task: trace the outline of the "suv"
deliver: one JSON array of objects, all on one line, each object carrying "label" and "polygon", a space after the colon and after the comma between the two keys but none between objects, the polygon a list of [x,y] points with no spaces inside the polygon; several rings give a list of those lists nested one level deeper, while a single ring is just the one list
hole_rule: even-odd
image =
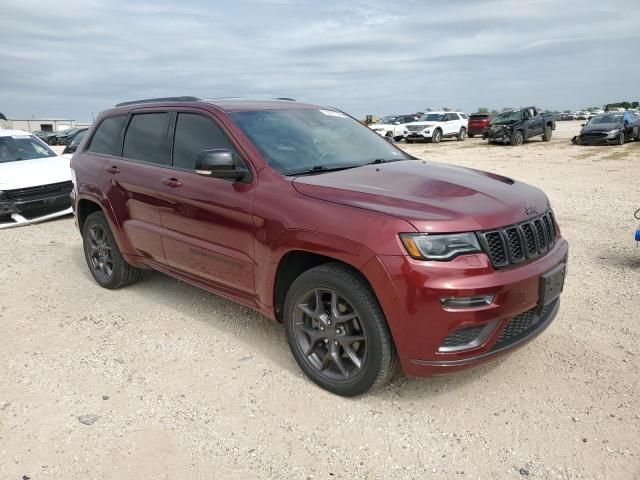
[{"label": "suv", "polygon": [[492,119],[492,115],[488,113],[475,113],[470,115],[468,122],[468,129],[467,133],[470,138],[472,138],[476,135],[482,135]]},{"label": "suv", "polygon": [[410,156],[341,111],[292,101],[201,100],[191,96],[122,103],[100,115],[71,160],[75,219],[83,238],[85,260],[96,283],[113,290],[137,281],[142,268],[157,270],[255,309],[275,321],[282,322],[294,359],[311,380],[334,393],[351,397],[390,380],[399,363],[407,375],[429,376],[452,372],[490,361],[532,339],[549,325],[558,312],[568,250],[545,194],[536,188],[496,174],[420,160]]},{"label": "suv", "polygon": [[510,110],[502,112],[494,116],[490,122],[489,127],[483,132],[483,139],[488,139],[489,143],[494,142],[509,144],[516,146],[522,145],[528,139],[535,136],[542,136],[542,140],[546,142],[551,140],[553,131],[556,127],[555,120],[555,115],[552,113],[542,113],[535,107],[531,106],[514,110]]},{"label": "suv", "polygon": [[400,115],[398,116],[389,116],[382,118],[379,122],[369,125],[372,130],[384,137],[391,138],[395,141],[399,141],[403,138],[403,134],[406,129],[407,124],[414,122],[419,118],[414,115]]},{"label": "suv", "polygon": [[454,137],[461,141],[465,140],[467,135],[468,122],[466,114],[459,112],[428,112],[421,117],[418,121],[407,125],[403,135],[407,143],[412,143],[416,141],[424,140],[435,143],[439,143],[442,138]]}]

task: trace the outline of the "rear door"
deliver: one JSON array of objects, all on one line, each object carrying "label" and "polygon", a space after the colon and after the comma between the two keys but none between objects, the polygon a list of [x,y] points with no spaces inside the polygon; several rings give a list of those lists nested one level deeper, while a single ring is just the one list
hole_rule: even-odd
[{"label": "rear door", "polygon": [[122,145],[122,156],[118,158],[110,158],[105,164],[105,174],[108,180],[107,196],[125,233],[138,255],[161,264],[166,263],[162,244],[158,192],[163,172],[170,164],[170,155],[168,135],[170,112],[152,110],[150,111],[139,111],[129,115]]},{"label": "rear door", "polygon": [[246,169],[248,164],[241,157],[238,150],[225,131],[215,119],[206,112],[194,110],[187,110],[176,113],[172,152],[173,164],[171,176],[161,184],[163,240],[167,261],[171,267],[198,277],[247,293],[255,293],[254,278],[254,227],[252,219],[252,203],[254,184],[249,173],[246,181],[235,181],[199,175],[195,170],[195,158],[201,151],[221,148],[233,150],[237,167]]},{"label": "rear door", "polygon": [[528,108],[526,111],[529,117],[527,123],[529,131],[527,137],[539,135],[543,133],[543,118],[536,109],[532,108]]}]

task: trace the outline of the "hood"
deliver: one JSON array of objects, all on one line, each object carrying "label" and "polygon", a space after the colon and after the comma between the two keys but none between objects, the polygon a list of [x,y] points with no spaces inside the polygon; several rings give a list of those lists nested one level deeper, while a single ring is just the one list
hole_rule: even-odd
[{"label": "hood", "polygon": [[622,128],[622,123],[601,123],[599,124],[594,124],[592,125],[588,124],[581,129],[581,133],[592,132],[607,132],[618,128]]},{"label": "hood", "polygon": [[31,187],[54,183],[62,182],[71,180],[70,162],[68,158],[57,156],[35,159],[0,163],[0,191]]},{"label": "hood", "polygon": [[407,160],[384,164],[373,165],[316,175],[298,177],[293,182],[294,188],[300,193],[314,198],[378,212],[402,218],[411,223],[418,231],[447,233],[497,228],[525,220],[527,216],[525,209],[541,214],[549,208],[548,200],[543,192],[536,188],[495,174],[454,166],[418,160]]}]

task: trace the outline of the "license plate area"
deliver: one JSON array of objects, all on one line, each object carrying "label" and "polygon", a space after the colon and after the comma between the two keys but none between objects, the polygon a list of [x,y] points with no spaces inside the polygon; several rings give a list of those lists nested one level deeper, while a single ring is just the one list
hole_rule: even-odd
[{"label": "license plate area", "polygon": [[564,284],[566,271],[566,264],[561,264],[549,272],[541,276],[540,281],[539,309],[542,310],[544,307],[558,298],[562,292]]}]

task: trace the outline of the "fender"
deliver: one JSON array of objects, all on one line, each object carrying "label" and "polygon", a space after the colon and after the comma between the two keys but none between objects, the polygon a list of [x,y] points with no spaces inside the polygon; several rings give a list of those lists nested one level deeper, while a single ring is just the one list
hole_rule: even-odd
[{"label": "fender", "polygon": [[283,257],[288,253],[294,251],[302,251],[326,256],[344,262],[364,274],[361,269],[375,256],[374,252],[361,244],[341,237],[320,232],[292,229],[286,229],[270,245],[256,244],[256,258],[263,258],[264,261],[256,265],[256,287],[261,303],[273,309],[273,301],[277,269]]}]

